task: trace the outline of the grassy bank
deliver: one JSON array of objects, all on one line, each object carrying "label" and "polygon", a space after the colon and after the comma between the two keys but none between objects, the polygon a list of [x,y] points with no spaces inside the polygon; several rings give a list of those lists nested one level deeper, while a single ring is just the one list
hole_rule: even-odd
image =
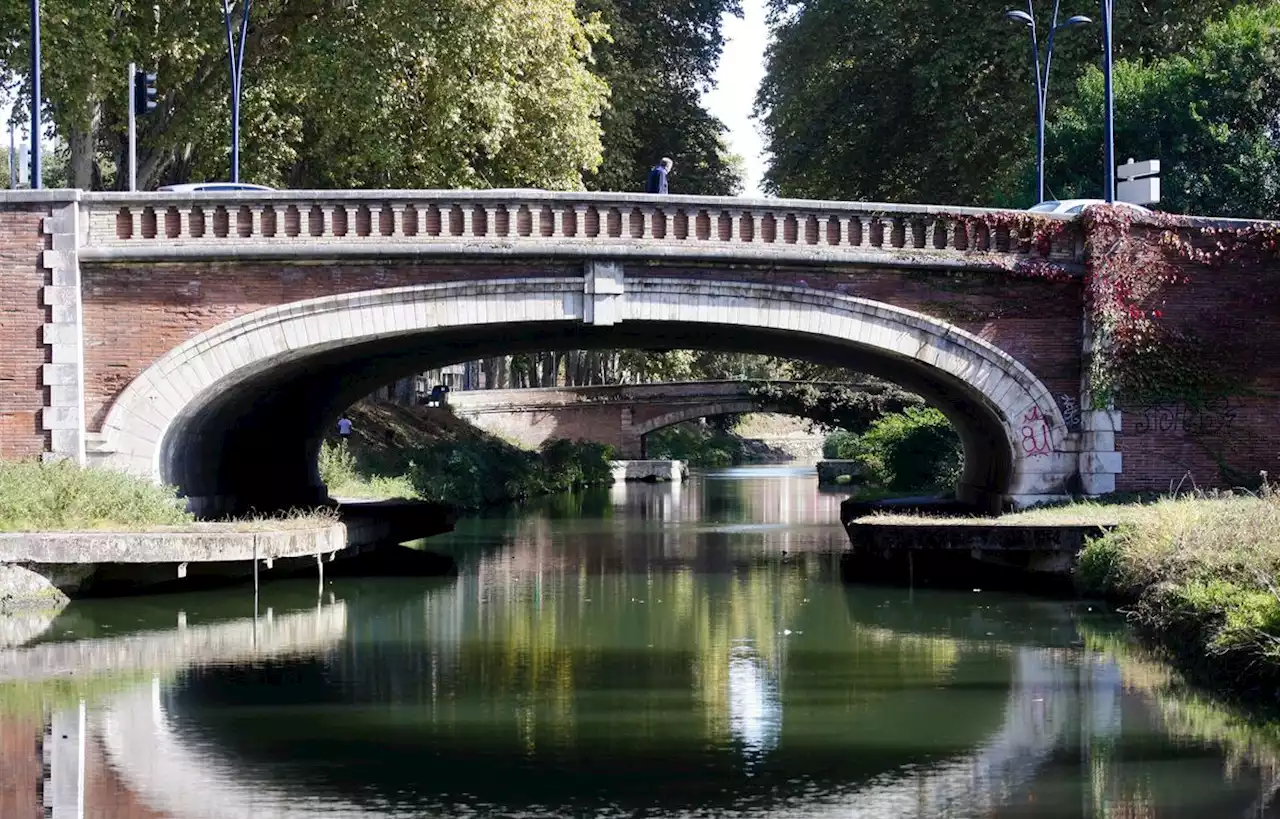
[{"label": "grassy bank", "polygon": [[[1080,553],[1075,577],[1081,592],[1119,602],[1143,637],[1167,650],[1180,669],[1217,690],[1280,704],[1280,518],[1280,492],[1265,484],[1258,493],[1203,493],[1144,502],[1086,502],[1036,509],[980,521],[983,525],[1098,526],[1099,532]],[[972,518],[907,515],[874,515],[863,520],[887,524],[965,525],[976,522]]]},{"label": "grassy bank", "polygon": [[1130,517],[1115,529],[1094,539],[1081,553],[1077,573],[1082,590],[1124,602],[1139,630],[1168,649],[1181,666],[1202,680],[1235,693],[1276,702],[1280,680],[1280,530],[1280,494],[1265,486],[1260,494],[1231,497],[1222,495],[1162,500],[1127,512]]},{"label": "grassy bank", "polygon": [[115,471],[83,469],[68,461],[49,464],[33,461],[0,461],[0,531],[47,531],[125,529],[188,524],[195,519],[185,511],[185,502],[170,488]]},{"label": "grassy bank", "polygon": [[[196,518],[186,511],[186,502],[174,488],[115,471],[82,468],[66,460],[47,464],[29,461],[0,461],[0,532],[106,531],[127,532],[153,531],[170,527],[189,528],[197,525]],[[338,521],[336,513],[329,509],[291,511],[271,516],[258,516],[228,520],[217,524],[221,531],[283,530],[308,528]]]},{"label": "grassy bank", "polygon": [[349,414],[356,430],[349,442],[328,441],[323,444],[319,463],[322,478],[335,497],[370,498],[404,498],[443,502],[466,510],[612,482],[611,454],[606,446],[586,442],[552,441],[537,452],[522,449],[480,431],[441,408],[405,407],[371,400],[355,406]]}]

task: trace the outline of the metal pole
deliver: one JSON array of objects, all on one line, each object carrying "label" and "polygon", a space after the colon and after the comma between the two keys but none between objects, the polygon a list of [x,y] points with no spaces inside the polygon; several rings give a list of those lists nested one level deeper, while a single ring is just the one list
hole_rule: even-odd
[{"label": "metal pole", "polygon": [[128,97],[127,101],[128,117],[128,163],[129,191],[136,191],[136,106],[135,102],[136,66],[132,61],[127,67],[128,76],[127,81]]},{"label": "metal pole", "polygon": [[244,0],[240,24],[238,49],[234,38],[231,17],[231,8],[229,0],[223,0],[224,20],[228,45],[228,54],[230,67],[232,134],[231,182],[239,183],[240,127],[239,119],[244,48],[252,0]]},{"label": "metal pole", "polygon": [[1104,86],[1104,200],[1109,203],[1114,202],[1115,194],[1114,119],[1113,59],[1112,0],[1101,0],[1104,49],[1103,60]]},{"label": "metal pole", "polygon": [[16,169],[17,157],[14,130],[12,120],[9,124],[9,168],[10,180],[9,185],[10,189],[17,189],[17,167]]},{"label": "metal pole", "polygon": [[[1033,19],[1030,30],[1032,58],[1035,75],[1037,129],[1036,137],[1037,143],[1037,203],[1044,201],[1044,125],[1045,121],[1044,112],[1045,99],[1044,90],[1044,80],[1042,76],[1040,55],[1035,24]],[[1031,0],[1028,0],[1029,13],[1032,8]]]},{"label": "metal pole", "polygon": [[41,123],[41,65],[39,20],[40,14],[39,0],[31,0],[30,6],[31,14],[31,144],[31,186],[33,190],[42,188],[40,135],[42,130]]}]

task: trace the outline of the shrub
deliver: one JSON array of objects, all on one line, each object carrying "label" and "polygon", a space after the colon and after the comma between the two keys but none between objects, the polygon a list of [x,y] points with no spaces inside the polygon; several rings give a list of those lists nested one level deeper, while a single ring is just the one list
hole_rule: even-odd
[{"label": "shrub", "polygon": [[865,468],[869,484],[900,492],[952,488],[959,479],[963,461],[959,438],[951,424],[939,410],[931,408],[910,407],[901,412],[886,415],[875,421],[862,435],[834,434],[828,438],[834,458],[857,460]]},{"label": "shrub", "polygon": [[650,433],[647,438],[647,450],[649,457],[659,459],[683,460],[694,466],[703,467],[721,467],[743,462],[746,458],[746,449],[741,439],[731,434],[717,433],[698,423],[691,422],[678,424]]},{"label": "shrub", "polygon": [[188,523],[194,519],[186,510],[186,504],[173,487],[157,485],[148,480],[109,470],[83,468],[67,460],[47,464],[36,461],[0,461],[0,531],[31,531],[147,527]]},{"label": "shrub", "polygon": [[421,499],[472,509],[533,496],[611,482],[610,451],[606,446],[586,442],[550,441],[539,454],[517,449],[494,439],[481,439],[438,443],[414,451],[407,478]]}]

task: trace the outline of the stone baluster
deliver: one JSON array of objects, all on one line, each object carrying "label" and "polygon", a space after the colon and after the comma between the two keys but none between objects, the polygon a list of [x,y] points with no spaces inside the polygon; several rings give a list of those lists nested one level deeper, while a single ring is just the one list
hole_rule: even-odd
[{"label": "stone baluster", "polygon": [[381,204],[368,204],[368,208],[370,220],[368,238],[378,238],[381,234],[381,213],[383,208]]},{"label": "stone baluster", "polygon": [[265,206],[259,205],[250,205],[250,225],[249,238],[262,238],[263,233],[262,228],[262,217]]},{"label": "stone baluster", "polygon": [[915,218],[908,216],[902,218],[903,230],[903,249],[910,249],[916,247],[916,240],[919,229]]},{"label": "stone baluster", "polygon": [[830,217],[837,226],[837,246],[848,246],[852,244],[853,232],[853,217],[846,214],[841,214]]},{"label": "stone baluster", "polygon": [[485,219],[485,229],[484,236],[491,238],[498,237],[498,206],[491,204],[484,205]]},{"label": "stone baluster", "polygon": [[175,209],[177,222],[176,227],[176,234],[175,238],[181,240],[191,238],[189,234],[191,227],[191,208],[180,206]]},{"label": "stone baluster", "polygon": [[730,225],[730,229],[727,241],[731,243],[742,243],[742,223],[744,211],[740,209],[734,209],[729,211]]},{"label": "stone baluster", "polygon": [[552,229],[551,234],[551,238],[564,238],[566,234],[564,227],[564,217],[567,210],[560,206],[552,205],[551,210]]},{"label": "stone baluster", "polygon": [[322,223],[321,237],[328,239],[335,238],[336,234],[335,229],[335,206],[330,204],[321,205]]},{"label": "stone baluster", "polygon": [[392,227],[391,236],[397,238],[402,238],[405,236],[404,227],[404,217],[406,205],[402,203],[394,203],[391,205],[392,215]]},{"label": "stone baluster", "polygon": [[474,230],[474,212],[473,207],[470,203],[460,202],[450,206],[450,212],[452,212],[452,208],[456,206],[460,212],[461,222],[460,233],[459,238],[466,239],[473,236]]},{"label": "stone baluster", "polygon": [[575,204],[573,207],[575,226],[574,237],[580,239],[590,238],[587,235],[587,216],[589,208],[586,204]]}]

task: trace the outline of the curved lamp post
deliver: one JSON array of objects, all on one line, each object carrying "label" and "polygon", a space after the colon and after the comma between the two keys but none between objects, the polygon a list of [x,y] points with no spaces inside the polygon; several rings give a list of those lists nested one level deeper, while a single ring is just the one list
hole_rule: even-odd
[{"label": "curved lamp post", "polygon": [[1055,36],[1058,30],[1089,24],[1093,21],[1084,15],[1075,15],[1058,24],[1060,0],[1055,0],[1052,24],[1048,38],[1046,50],[1042,61],[1033,9],[1032,0],[1028,0],[1028,11],[1010,10],[1005,13],[1006,19],[1024,25],[1029,29],[1032,61],[1035,81],[1037,126],[1037,202],[1044,202],[1045,128],[1048,80],[1052,60]]}]

